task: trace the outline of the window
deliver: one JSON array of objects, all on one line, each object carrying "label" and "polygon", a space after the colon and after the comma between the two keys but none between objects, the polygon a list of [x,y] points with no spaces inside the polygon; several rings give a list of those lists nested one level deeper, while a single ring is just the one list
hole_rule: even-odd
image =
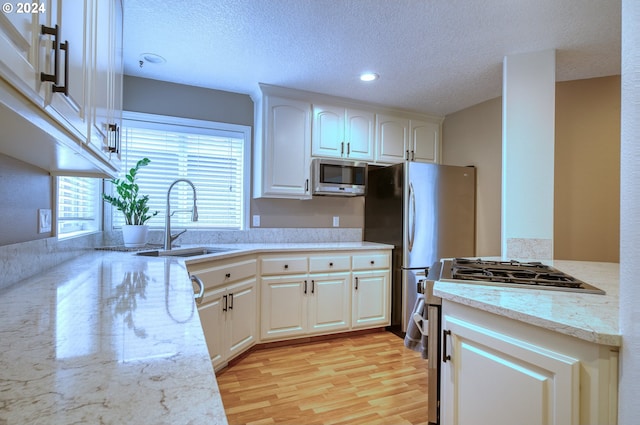
[{"label": "window", "polygon": [[[152,227],[163,228],[168,187],[178,178],[188,179],[195,185],[197,192],[198,222],[191,222],[191,215],[186,212],[192,209],[192,187],[185,183],[176,183],[171,192],[171,211],[176,213],[171,218],[172,228],[188,228],[238,230],[246,228],[248,223],[249,179],[250,127],[237,125],[137,113],[125,113],[123,124],[123,154],[122,173],[134,166],[137,161],[145,157],[150,158],[150,164],[140,169],[136,179],[142,195],[149,195],[149,211],[159,211],[158,215],[147,222]],[[112,227],[120,227],[124,222],[121,212],[112,208]]]},{"label": "window", "polygon": [[100,179],[96,178],[61,176],[57,178],[57,192],[58,208],[57,215],[58,237],[61,239],[99,231],[100,227]]}]

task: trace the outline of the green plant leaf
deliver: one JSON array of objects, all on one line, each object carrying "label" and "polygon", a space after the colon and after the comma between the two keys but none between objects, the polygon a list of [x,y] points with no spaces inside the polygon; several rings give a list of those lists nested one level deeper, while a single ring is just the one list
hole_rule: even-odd
[{"label": "green plant leaf", "polygon": [[126,224],[144,224],[152,217],[158,215],[158,210],[149,215],[149,208],[147,204],[150,196],[146,195],[139,197],[139,187],[135,180],[137,173],[141,167],[148,165],[151,161],[147,158],[143,158],[137,162],[135,167],[131,168],[124,179],[112,179],[108,181],[114,185],[116,192],[118,196],[114,196],[103,194],[103,199],[110,204],[123,213]]}]

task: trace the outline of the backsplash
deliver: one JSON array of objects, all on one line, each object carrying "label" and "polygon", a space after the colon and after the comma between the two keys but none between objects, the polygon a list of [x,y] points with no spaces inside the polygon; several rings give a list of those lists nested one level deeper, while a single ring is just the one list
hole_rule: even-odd
[{"label": "backsplash", "polygon": [[[59,241],[55,237],[8,245],[0,247],[0,290],[29,277],[45,271],[96,247],[122,245],[121,231],[110,231],[92,235]],[[243,231],[188,231],[177,239],[175,244],[208,244],[259,243],[344,242],[357,242],[362,241],[362,228],[266,228]],[[156,244],[162,244],[164,233],[160,230],[152,230],[149,234],[149,243]]]},{"label": "backsplash", "polygon": [[[272,243],[337,242],[357,242],[362,241],[362,229],[358,228],[254,228],[246,231],[222,231],[190,230],[180,236],[174,243],[175,245],[186,244],[222,244],[245,243]],[[112,246],[123,245],[121,231],[109,231],[104,233],[103,245]],[[164,232],[160,230],[149,230],[148,243],[153,244],[163,244]]]}]

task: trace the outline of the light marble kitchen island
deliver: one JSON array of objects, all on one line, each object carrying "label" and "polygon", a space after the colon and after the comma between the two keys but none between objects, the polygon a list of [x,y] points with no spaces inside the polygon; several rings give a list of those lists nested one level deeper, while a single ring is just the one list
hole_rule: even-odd
[{"label": "light marble kitchen island", "polygon": [[434,287],[434,294],[444,299],[567,335],[595,343],[619,347],[622,342],[618,324],[619,308],[619,263],[611,263],[556,260],[543,262],[595,286],[605,291],[604,295],[548,290],[523,289],[479,284],[464,284],[448,282],[437,282]]},{"label": "light marble kitchen island", "polygon": [[[544,262],[605,291],[605,295],[500,286],[475,283],[436,282],[433,294],[442,298],[442,342],[440,417],[442,425],[457,423],[485,423],[510,425],[514,423],[565,425],[613,425],[617,424],[618,367],[621,338],[618,326],[618,298],[619,264],[567,261]],[[491,381],[490,391],[485,385]]]}]

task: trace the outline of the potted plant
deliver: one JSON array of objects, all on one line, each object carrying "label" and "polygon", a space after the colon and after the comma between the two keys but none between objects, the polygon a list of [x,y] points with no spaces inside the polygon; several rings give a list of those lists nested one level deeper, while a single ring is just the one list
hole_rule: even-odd
[{"label": "potted plant", "polygon": [[125,225],[122,227],[124,244],[127,247],[142,247],[146,244],[148,229],[146,223],[149,219],[158,214],[158,211],[150,212],[147,203],[149,199],[148,195],[141,196],[139,193],[139,187],[135,180],[138,172],[140,168],[149,164],[150,160],[146,157],[137,162],[135,166],[129,170],[124,179],[111,179],[110,182],[115,186],[116,194],[110,195],[103,193],[102,198],[123,213],[125,218]]}]

